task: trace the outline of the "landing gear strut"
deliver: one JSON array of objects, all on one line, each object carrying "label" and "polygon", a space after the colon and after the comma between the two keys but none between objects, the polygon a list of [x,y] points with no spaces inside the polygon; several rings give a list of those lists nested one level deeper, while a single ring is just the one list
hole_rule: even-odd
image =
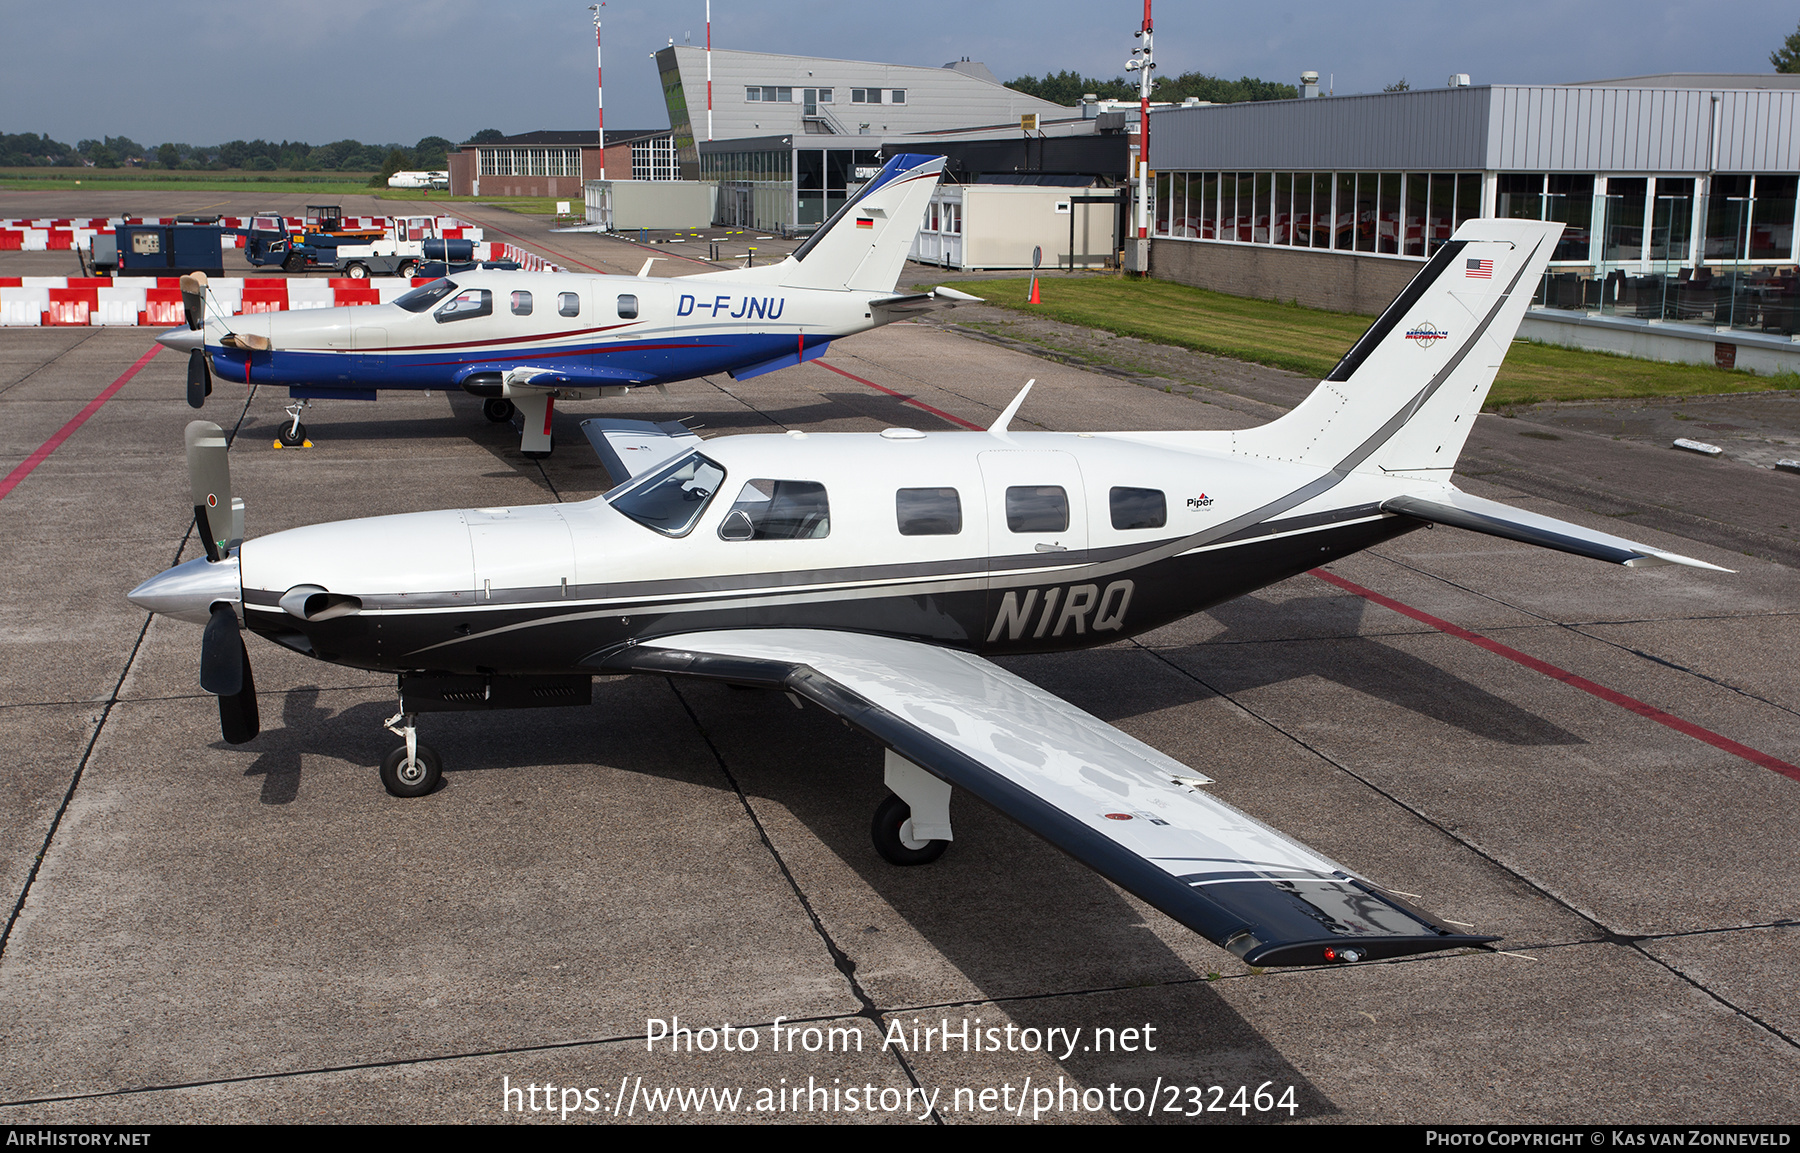
[{"label": "landing gear strut", "polygon": [[424,796],[435,790],[441,782],[441,760],[434,750],[418,741],[413,714],[401,712],[383,722],[390,731],[404,738],[405,743],[388,754],[380,769],[381,780],[387,792],[395,797],[410,798]]},{"label": "landing gear strut", "polygon": [[284,410],[291,420],[278,431],[278,443],[284,447],[304,447],[307,443],[305,426],[300,421],[300,413],[311,406],[310,400],[300,399],[287,406]]},{"label": "landing gear strut", "polygon": [[953,837],[948,811],[951,786],[888,749],[883,776],[893,793],[877,807],[871,826],[871,835],[877,852],[890,863],[901,866],[929,864],[943,855]]}]

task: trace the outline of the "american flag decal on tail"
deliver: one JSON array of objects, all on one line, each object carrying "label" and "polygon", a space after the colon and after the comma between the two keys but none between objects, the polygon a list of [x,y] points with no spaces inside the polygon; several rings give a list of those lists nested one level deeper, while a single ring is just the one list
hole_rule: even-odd
[{"label": "american flag decal on tail", "polygon": [[1493,269],[1493,262],[1489,259],[1468,259],[1466,263],[1466,278],[1492,279]]}]

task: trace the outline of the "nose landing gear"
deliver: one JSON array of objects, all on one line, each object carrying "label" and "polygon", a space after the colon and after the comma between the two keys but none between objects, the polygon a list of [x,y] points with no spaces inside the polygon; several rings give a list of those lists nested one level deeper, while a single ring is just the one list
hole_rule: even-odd
[{"label": "nose landing gear", "polygon": [[441,784],[441,760],[435,750],[417,741],[414,715],[402,712],[390,717],[384,724],[393,733],[404,738],[405,743],[388,754],[380,769],[381,780],[387,792],[395,797],[412,798],[427,795]]},{"label": "nose landing gear", "polygon": [[278,433],[275,447],[312,447],[311,442],[307,439],[305,426],[300,421],[300,413],[311,406],[310,400],[301,399],[295,401],[284,409],[290,418],[289,422],[284,424]]}]

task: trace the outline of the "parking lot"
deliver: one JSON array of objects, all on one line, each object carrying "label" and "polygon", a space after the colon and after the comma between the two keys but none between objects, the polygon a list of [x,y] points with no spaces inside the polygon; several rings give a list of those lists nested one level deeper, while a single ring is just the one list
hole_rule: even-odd
[{"label": "parking lot", "polygon": [[[421,732],[445,757],[445,788],[417,801],[386,796],[376,776],[395,706],[392,679],[319,663],[252,639],[264,733],[228,747],[197,677],[200,629],[133,609],[127,589],[196,554],[182,451],[184,362],[140,330],[49,328],[0,333],[0,473],[40,461],[0,497],[7,581],[0,655],[5,821],[0,823],[0,1115],[7,1123],[550,1120],[600,1120],[718,1120],[733,1089],[738,1119],[864,1121],[1784,1122],[1800,1094],[1800,920],[1800,690],[1791,670],[1800,635],[1794,568],[1680,533],[1680,520],[1625,522],[1555,501],[1496,465],[1465,488],[1738,570],[1624,569],[1449,529],[1425,530],[1130,641],[1007,667],[1214,778],[1221,797],[1450,921],[1503,937],[1498,950],[1329,969],[1254,971],[969,799],[956,802],[956,843],[936,866],[898,870],[875,855],[867,824],[883,793],[880,747],[783,695],[647,677],[600,679],[592,708],[430,715]],[[589,499],[610,485],[575,425],[588,414],[691,420],[704,434],[988,426],[1028,377],[1038,381],[1018,423],[1056,431],[1247,427],[1268,415],[1234,394],[1154,388],[910,322],[837,342],[822,360],[742,383],[711,377],[617,400],[558,406],[557,452],[538,463],[463,394],[320,403],[306,416],[313,449],[274,448],[284,395],[221,383],[203,415],[225,426],[251,537],[313,522],[418,510]],[[1518,450],[1562,460],[1571,474],[1604,459],[1731,493],[1735,473],[1571,424]],[[997,1049],[911,1043],[914,1028],[963,1024]],[[646,1038],[675,1020],[704,1034],[689,1053]],[[758,1038],[725,1052],[723,1024]]]}]

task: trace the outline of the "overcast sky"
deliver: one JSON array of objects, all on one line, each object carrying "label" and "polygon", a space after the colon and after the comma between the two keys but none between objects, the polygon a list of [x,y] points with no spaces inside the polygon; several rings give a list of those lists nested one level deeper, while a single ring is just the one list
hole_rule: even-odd
[{"label": "overcast sky", "polygon": [[[160,0],[156,3],[5,0],[6,60],[0,71],[0,133],[39,132],[71,144],[82,138],[122,134],[150,147],[167,140],[210,145],[238,138],[412,143],[429,134],[461,140],[486,127],[508,132],[583,128],[594,123],[592,24],[580,0],[479,3],[467,0],[289,0]],[[1441,86],[1452,72],[1468,72],[1476,83],[1551,83],[1658,72],[1769,72],[1768,55],[1796,30],[1800,7],[1764,0],[1714,4],[1652,0],[1512,0],[1506,3],[1399,0],[1374,7],[1327,0],[1218,4],[1163,0],[1156,5],[1158,70],[1168,76],[1191,70],[1294,82],[1302,70],[1315,69],[1341,93],[1374,91],[1404,76],[1416,87]],[[1000,79],[1067,69],[1102,77],[1121,75],[1143,8],[1130,0],[911,0],[907,3],[714,0],[714,47],[934,66],[965,56],[987,63]],[[703,0],[611,0],[604,8],[608,122],[615,128],[662,127],[667,119],[650,54],[670,41],[704,43]]]}]

